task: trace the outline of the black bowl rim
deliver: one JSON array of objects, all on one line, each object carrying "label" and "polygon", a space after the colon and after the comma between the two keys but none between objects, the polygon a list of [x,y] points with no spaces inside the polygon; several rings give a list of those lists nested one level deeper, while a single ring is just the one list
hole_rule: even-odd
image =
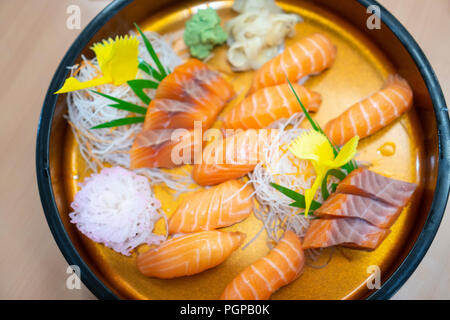
[{"label": "black bowl rim", "polygon": [[437,182],[432,204],[429,213],[422,230],[411,250],[401,264],[395,271],[383,284],[381,288],[370,295],[367,299],[388,299],[399,290],[401,286],[405,283],[415,270],[425,255],[435,237],[444,214],[450,190],[450,138],[449,115],[445,100],[438,80],[434,71],[424,53],[415,40],[399,21],[388,11],[376,1],[372,0],[356,0],[361,4],[366,7],[373,5],[379,6],[381,10],[381,19],[390,29],[400,41],[414,60],[421,74],[430,93],[431,98],[436,116],[439,144],[439,158]]},{"label": "black bowl rim", "polygon": [[[371,294],[367,299],[389,299],[404,283],[411,275],[420,263],[435,237],[444,213],[450,189],[450,129],[448,112],[442,91],[433,69],[418,44],[398,20],[376,1],[372,0],[355,0],[365,7],[375,5],[381,8],[381,19],[402,43],[415,62],[429,90],[436,116],[439,141],[439,159],[437,183],[431,208],[422,230],[414,245],[399,267],[394,272],[383,284],[380,289]],[[82,281],[98,299],[119,299],[119,297],[99,279],[79,255],[64,227],[57,208],[53,193],[50,173],[49,162],[50,133],[57,97],[54,93],[62,84],[68,73],[67,66],[73,65],[83,49],[100,28],[112,17],[133,0],[115,0],[99,13],[85,28],[72,44],[59,65],[47,91],[41,113],[37,131],[36,152],[36,169],[38,186],[41,200],[46,219],[53,236],[59,248],[69,265],[76,265],[80,268]]]}]

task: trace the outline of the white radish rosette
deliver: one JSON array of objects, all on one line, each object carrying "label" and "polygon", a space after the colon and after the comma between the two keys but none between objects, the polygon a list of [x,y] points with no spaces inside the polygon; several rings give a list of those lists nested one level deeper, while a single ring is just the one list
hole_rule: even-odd
[{"label": "white radish rosette", "polygon": [[164,216],[159,213],[160,203],[153,195],[147,178],[120,167],[104,168],[100,173],[91,175],[81,185],[81,190],[76,194],[75,199],[71,206],[74,211],[69,214],[71,220],[81,232],[95,242],[101,243],[124,255],[130,255],[130,251],[141,244],[158,244],[166,237],[152,233],[155,223]]}]

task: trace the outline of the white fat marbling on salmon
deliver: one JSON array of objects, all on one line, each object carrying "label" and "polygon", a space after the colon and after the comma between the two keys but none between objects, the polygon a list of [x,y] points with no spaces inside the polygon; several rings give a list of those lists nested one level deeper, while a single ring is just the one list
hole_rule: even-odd
[{"label": "white fat marbling on salmon", "polygon": [[278,274],[281,279],[283,279],[284,282],[287,282],[284,272],[282,272],[278,266],[273,262],[265,257],[264,256],[263,261],[264,261],[274,269]]},{"label": "white fat marbling on salmon", "polygon": [[381,91],[378,93],[387,101],[394,111],[395,118],[396,117],[400,116],[399,115],[398,109],[394,102],[383,92]]},{"label": "white fat marbling on salmon", "polygon": [[268,299],[273,292],[295,280],[301,272],[304,265],[304,256],[300,239],[291,231],[286,231],[285,235],[275,248],[271,250],[267,256],[261,258],[251,265],[246,268],[235,278],[229,283],[222,294],[221,299],[248,299],[252,300],[259,299]]},{"label": "white fat marbling on salmon", "polygon": [[248,217],[253,209],[252,197],[253,189],[248,185],[236,180],[230,180],[211,188],[197,191],[193,193],[181,202],[179,206],[169,219],[169,232],[172,234],[176,232],[183,232],[185,233],[203,230],[210,230],[231,225]]},{"label": "white fat marbling on salmon", "polygon": [[370,120],[368,115],[361,103],[361,102],[358,103],[361,114],[362,113],[366,123],[367,124],[366,135],[370,132],[372,128]]},{"label": "white fat marbling on salmon", "polygon": [[315,60],[312,54],[307,50],[305,48],[301,43],[298,43],[298,46],[309,59],[310,61],[310,66],[308,74],[309,73],[316,69],[315,64]]},{"label": "white fat marbling on salmon", "polygon": [[[391,123],[398,118],[412,106],[412,91],[406,81],[397,75],[389,77],[384,87],[380,90],[369,97],[351,106],[339,116],[329,121],[325,127],[325,133],[337,144],[341,145],[350,140],[353,136],[357,135],[361,138],[367,137]],[[355,128],[354,120],[363,118],[367,124],[366,130],[363,126],[356,126],[356,132],[348,127]]]},{"label": "white fat marbling on salmon", "polygon": [[250,266],[250,267],[253,272],[261,279],[262,279],[267,288],[268,291],[273,292],[274,290],[269,280],[253,265]]},{"label": "white fat marbling on salmon", "polygon": [[375,101],[370,97],[369,96],[369,101],[375,110],[377,110],[377,111],[379,115],[381,120],[381,124],[384,126],[386,123],[385,117],[383,113],[380,108],[380,107],[376,101]]},{"label": "white fat marbling on salmon", "polygon": [[242,275],[242,279],[245,284],[251,291],[253,295],[256,300],[259,300],[259,297],[257,292],[253,286],[251,284],[246,278],[244,274]]},{"label": "white fat marbling on salmon", "polygon": [[308,38],[308,41],[313,44],[314,47],[317,48],[320,53],[322,60],[322,68],[325,68],[326,66],[326,56],[325,52],[321,46],[317,44],[317,42],[313,39],[315,38]]},{"label": "white fat marbling on salmon", "polygon": [[286,256],[286,254],[277,248],[272,249],[283,257],[284,261],[286,261],[289,266],[289,267],[293,272],[297,272],[297,271],[289,257]]},{"label": "white fat marbling on salmon", "polygon": [[398,208],[404,207],[411,197],[417,188],[417,184],[402,181],[384,176],[367,169],[360,168],[360,169],[355,170],[349,175],[338,185],[337,190],[339,192],[359,195],[368,197],[382,201]]},{"label": "white fat marbling on salmon", "polygon": [[[138,268],[144,275],[154,277],[165,279],[195,274],[207,269],[214,267],[222,262],[242,243],[244,236],[242,233],[234,232],[204,231],[171,239],[167,241],[162,245],[139,255],[137,259]],[[225,236],[228,241],[222,241]]]}]

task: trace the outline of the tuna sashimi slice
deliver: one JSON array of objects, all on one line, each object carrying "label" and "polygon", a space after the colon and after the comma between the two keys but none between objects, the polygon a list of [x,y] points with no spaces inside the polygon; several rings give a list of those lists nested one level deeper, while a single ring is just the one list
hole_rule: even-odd
[{"label": "tuna sashimi slice", "polygon": [[417,184],[402,181],[386,177],[364,168],[360,168],[351,172],[338,186],[336,191],[341,193],[354,194],[379,200],[399,208],[406,206],[406,205],[417,188]]},{"label": "tuna sashimi slice", "polygon": [[338,193],[334,193],[323,203],[321,207],[313,213],[317,216],[329,218],[346,217],[360,218],[380,228],[389,228],[395,221],[401,212],[403,207],[396,207],[381,201],[370,198],[355,195]]},{"label": "tuna sashimi slice", "polygon": [[372,250],[376,249],[390,232],[390,230],[379,228],[359,218],[338,218],[336,219],[321,219],[313,220],[310,225],[304,238],[303,245],[304,249],[329,247],[337,245],[341,245],[361,249]]}]

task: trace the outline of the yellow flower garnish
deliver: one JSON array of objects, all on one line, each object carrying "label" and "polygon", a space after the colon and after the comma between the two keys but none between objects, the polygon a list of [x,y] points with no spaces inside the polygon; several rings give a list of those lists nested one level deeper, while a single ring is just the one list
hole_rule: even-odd
[{"label": "yellow flower garnish", "polygon": [[296,156],[301,159],[310,160],[314,167],[316,174],[315,180],[311,188],[305,190],[305,215],[307,215],[314,196],[318,188],[321,184],[328,170],[340,168],[350,161],[355,156],[359,139],[358,135],[354,137],[343,146],[336,157],[334,155],[332,146],[325,135],[319,132],[311,130],[312,131],[305,132],[289,144],[289,150]]},{"label": "yellow flower garnish", "polygon": [[116,85],[121,85],[130,80],[135,79],[138,69],[138,50],[139,40],[134,36],[127,36],[123,37],[116,36],[115,40],[110,38],[100,43],[96,43],[92,48],[96,55],[102,76],[85,82],[81,82],[73,77],[68,78],[61,89],[54,93],[57,94],[84,89],[108,83]]}]

